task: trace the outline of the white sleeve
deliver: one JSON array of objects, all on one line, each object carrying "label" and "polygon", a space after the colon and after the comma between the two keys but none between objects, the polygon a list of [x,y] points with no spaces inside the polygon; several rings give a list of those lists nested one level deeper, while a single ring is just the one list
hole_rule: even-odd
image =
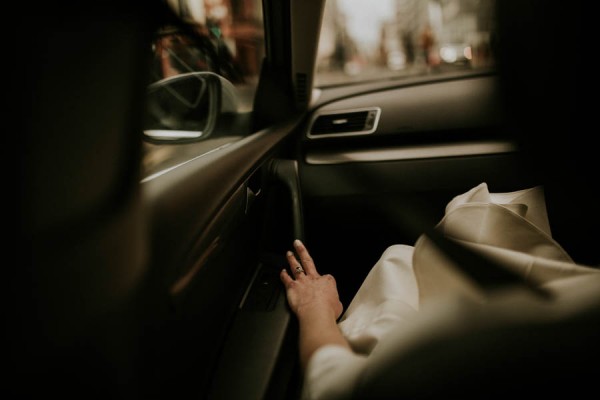
[{"label": "white sleeve", "polygon": [[353,391],[355,382],[367,364],[367,356],[362,355],[355,353],[351,350],[338,345],[327,345],[318,349],[311,357],[305,371],[304,382],[302,396],[302,400],[315,400],[322,399],[333,400],[351,397],[350,396]]}]

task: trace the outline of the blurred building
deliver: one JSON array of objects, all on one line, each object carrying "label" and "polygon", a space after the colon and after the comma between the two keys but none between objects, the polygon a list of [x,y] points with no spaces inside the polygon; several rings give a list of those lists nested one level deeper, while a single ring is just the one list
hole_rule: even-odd
[{"label": "blurred building", "polygon": [[494,0],[376,0],[372,2],[353,0],[326,0],[317,59],[317,70],[325,82],[347,81],[349,74],[376,77],[415,73],[444,69],[488,66],[493,64],[490,42],[494,26]]},{"label": "blurred building", "polygon": [[436,0],[440,7],[441,15],[441,23],[437,30],[440,46],[449,45],[463,45],[470,50],[470,56],[469,61],[474,66],[482,66],[489,65],[493,62],[490,47],[491,36],[494,28],[494,17],[493,13],[494,5],[494,0]]},{"label": "blurred building", "polygon": [[350,35],[348,31],[346,17],[338,5],[338,0],[326,0],[321,28],[317,59],[318,68],[324,71],[343,71],[347,63],[356,55],[357,47]]},{"label": "blurred building", "polygon": [[[426,53],[431,52],[430,56],[434,58],[433,62],[437,63],[434,57],[438,57],[440,62],[444,62],[442,55],[446,56],[444,61],[458,60],[479,65],[490,63],[491,52],[489,50],[490,37],[493,29],[493,0],[395,0],[395,17],[382,24],[379,63],[383,66],[395,70],[405,68],[415,64],[423,64],[426,60]],[[430,41],[429,50],[424,49],[425,33]],[[448,52],[455,52],[460,50],[460,54],[453,57],[447,56]]]}]

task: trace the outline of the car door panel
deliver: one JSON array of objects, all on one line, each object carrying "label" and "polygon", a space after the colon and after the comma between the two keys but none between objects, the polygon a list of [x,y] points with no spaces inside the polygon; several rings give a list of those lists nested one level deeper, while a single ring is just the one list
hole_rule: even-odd
[{"label": "car door panel", "polygon": [[[155,377],[155,389],[164,392],[188,393],[192,388],[206,395],[221,356],[231,351],[230,346],[238,346],[242,338],[225,341],[238,331],[249,332],[264,340],[262,348],[268,347],[274,358],[264,357],[264,362],[275,362],[284,342],[290,317],[282,292],[268,272],[273,266],[261,253],[264,213],[263,197],[269,192],[269,167],[274,157],[281,152],[286,138],[300,120],[295,118],[278,126],[258,132],[219,150],[194,159],[168,172],[142,183],[151,234],[149,251],[154,291],[150,297],[154,303],[150,309],[157,314],[147,318],[153,322],[147,332],[147,344],[158,361],[151,362],[149,374]],[[262,312],[263,316],[256,315],[257,310],[250,310],[256,287],[263,289],[259,296],[265,296],[263,284],[267,276],[272,292],[270,298],[273,303]],[[262,382],[270,382],[273,366],[255,369],[255,376],[260,376]],[[245,356],[237,354],[235,365]],[[226,364],[223,370],[231,371],[233,366]],[[250,323],[250,328],[235,328]]]},{"label": "car door panel", "polygon": [[[269,262],[260,264],[245,295],[240,303],[238,312],[229,330],[211,385],[208,398],[219,399],[255,398],[259,399],[276,398],[296,398],[299,386],[297,356],[297,326],[289,311],[279,278],[280,265],[275,265]],[[234,379],[236,384],[232,385]]]},{"label": "car door panel", "polygon": [[215,152],[211,152],[181,165],[165,174],[144,183],[143,188],[151,220],[153,261],[170,269],[175,268],[186,261],[186,250],[190,249],[201,233],[208,235],[206,231],[218,211],[241,186],[294,127],[297,121],[293,121],[274,129],[264,130],[232,144]]}]

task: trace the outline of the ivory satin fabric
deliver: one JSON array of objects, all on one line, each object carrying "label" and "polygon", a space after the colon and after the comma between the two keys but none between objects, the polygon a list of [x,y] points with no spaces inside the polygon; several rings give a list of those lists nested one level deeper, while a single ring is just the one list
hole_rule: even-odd
[{"label": "ivory satin fabric", "polygon": [[[485,297],[478,287],[466,277],[424,236],[420,237],[414,246],[396,245],[389,247],[373,267],[340,320],[339,327],[354,351],[333,345],[325,346],[313,353],[306,370],[303,394],[303,399],[339,399],[348,397],[358,380],[377,373],[378,368],[384,368],[386,361],[417,344],[439,335],[467,329],[478,324],[499,324],[512,321],[551,318],[556,318],[590,305],[600,303],[600,270],[589,266],[577,265],[551,236],[542,186],[508,193],[490,193],[485,182],[448,202],[444,216],[437,227],[444,235],[494,259],[525,277],[533,283],[553,291],[557,296],[553,302],[544,302],[518,290],[508,290],[491,298]],[[485,319],[480,313],[485,306]]]}]

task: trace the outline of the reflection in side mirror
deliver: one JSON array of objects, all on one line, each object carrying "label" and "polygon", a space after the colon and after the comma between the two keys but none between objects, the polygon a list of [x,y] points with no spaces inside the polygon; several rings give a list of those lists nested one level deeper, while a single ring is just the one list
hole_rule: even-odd
[{"label": "reflection in side mirror", "polygon": [[152,141],[191,141],[203,139],[211,135],[216,125],[219,116],[225,113],[237,113],[239,108],[236,88],[228,81],[219,75],[209,72],[191,72],[163,79],[148,86],[147,93],[147,107],[146,114],[147,118],[144,128],[145,138]]}]

